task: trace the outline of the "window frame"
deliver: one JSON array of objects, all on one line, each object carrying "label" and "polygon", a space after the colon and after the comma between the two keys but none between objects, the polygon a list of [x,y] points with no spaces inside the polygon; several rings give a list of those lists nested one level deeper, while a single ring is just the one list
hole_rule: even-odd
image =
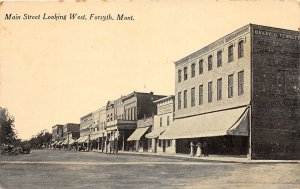
[{"label": "window frame", "polygon": [[217,81],[217,101],[220,100],[222,100],[222,78],[219,78]]},{"label": "window frame", "polygon": [[213,67],[213,56],[211,55],[209,55],[207,59],[208,59],[208,64],[207,62],[208,67],[208,71],[211,71]]},{"label": "window frame", "polygon": [[200,86],[199,84],[199,105],[203,105],[204,103],[204,87],[202,83]]},{"label": "window frame", "polygon": [[231,74],[229,75],[228,76],[228,98],[233,98],[234,90],[234,77],[233,76],[235,75]]},{"label": "window frame", "polygon": [[245,57],[244,56],[244,40],[240,40],[238,43],[238,59]]},{"label": "window frame", "polygon": [[[243,70],[239,72],[238,73],[238,95],[240,95],[244,94],[244,70]],[[241,79],[242,77],[242,81]]]},{"label": "window frame", "polygon": [[195,87],[194,87],[192,88],[191,89],[191,107],[194,107],[196,103],[195,102]]},{"label": "window frame", "polygon": [[182,80],[182,70],[180,68],[178,71],[178,82],[179,84]]},{"label": "window frame", "polygon": [[199,62],[199,76],[201,73],[202,75],[204,70],[203,67],[203,61],[204,63],[203,59],[200,59]]},{"label": "window frame", "polygon": [[221,67],[222,65],[222,58],[223,54],[222,56],[223,52],[224,51],[220,50],[217,52],[217,67]]},{"label": "window frame", "polygon": [[160,117],[160,127],[162,127],[162,117]]},{"label": "window frame", "polygon": [[192,78],[195,77],[195,67],[196,67],[195,63],[192,63],[191,68],[191,76]]},{"label": "window frame", "polygon": [[184,98],[183,96],[184,100],[184,107],[182,108],[187,108],[187,90],[184,90]]},{"label": "window frame", "polygon": [[181,101],[182,103],[181,98],[181,92],[178,92],[178,110],[182,109],[181,108]]},{"label": "window frame", "polygon": [[233,58],[234,54],[233,51],[234,47],[233,49],[233,44],[232,44],[228,46],[228,63],[230,63],[234,61],[234,56]]},{"label": "window frame", "polygon": [[213,100],[213,84],[211,80],[209,83],[208,81],[208,103],[211,103]]},{"label": "window frame", "polygon": [[167,126],[169,126],[170,122],[170,116],[167,116]]},{"label": "window frame", "polygon": [[188,72],[187,74],[188,68],[186,67],[184,67],[184,81],[188,79]]}]

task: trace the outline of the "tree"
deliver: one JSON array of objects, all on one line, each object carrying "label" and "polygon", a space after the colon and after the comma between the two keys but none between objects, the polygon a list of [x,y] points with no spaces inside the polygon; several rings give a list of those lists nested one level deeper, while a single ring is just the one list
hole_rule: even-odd
[{"label": "tree", "polygon": [[43,144],[45,146],[50,144],[52,136],[51,133],[50,134],[47,130],[43,130],[41,131],[36,135],[32,137],[29,141],[30,144],[32,148],[38,149],[42,148]]},{"label": "tree", "polygon": [[17,139],[17,135],[15,129],[14,121],[15,121],[13,116],[9,114],[8,110],[5,108],[0,107],[0,145],[4,143],[5,144],[13,144],[15,143]]}]

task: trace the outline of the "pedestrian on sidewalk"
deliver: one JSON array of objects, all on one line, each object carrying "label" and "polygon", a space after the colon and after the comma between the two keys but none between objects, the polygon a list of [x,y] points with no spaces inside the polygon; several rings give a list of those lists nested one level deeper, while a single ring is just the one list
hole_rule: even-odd
[{"label": "pedestrian on sidewalk", "polygon": [[199,157],[202,155],[202,148],[201,150],[202,146],[202,144],[199,140],[197,144],[197,149],[196,156]]},{"label": "pedestrian on sidewalk", "polygon": [[194,149],[195,145],[194,145],[193,141],[191,141],[190,146],[190,157],[194,157],[195,153],[194,155]]},{"label": "pedestrian on sidewalk", "polygon": [[208,153],[208,147],[206,141],[204,141],[203,144],[203,149],[204,157],[208,157],[209,156]]}]

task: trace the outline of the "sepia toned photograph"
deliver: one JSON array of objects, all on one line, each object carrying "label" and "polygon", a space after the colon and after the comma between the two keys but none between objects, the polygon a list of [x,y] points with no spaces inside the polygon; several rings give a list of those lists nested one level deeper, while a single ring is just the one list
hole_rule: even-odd
[{"label": "sepia toned photograph", "polygon": [[300,189],[300,0],[232,0],[134,1],[88,1],[84,0],[68,1],[0,1],[0,189],[55,189],[60,188],[131,189],[138,188],[187,189],[218,188],[255,189],[259,188],[274,189]]}]

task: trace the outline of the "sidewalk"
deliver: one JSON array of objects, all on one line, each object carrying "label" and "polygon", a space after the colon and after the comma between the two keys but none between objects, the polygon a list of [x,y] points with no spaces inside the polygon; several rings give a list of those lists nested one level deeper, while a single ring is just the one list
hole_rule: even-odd
[{"label": "sidewalk", "polygon": [[[208,162],[213,163],[211,162],[220,163],[257,163],[255,164],[264,163],[300,163],[300,160],[252,160],[248,158],[245,156],[227,156],[215,155],[211,155],[208,157],[190,157],[189,154],[172,154],[160,153],[142,152],[124,151],[120,151],[117,153],[122,154],[137,156],[148,156],[165,157],[178,159],[203,162]],[[101,153],[101,151],[95,150],[93,152]]]}]

